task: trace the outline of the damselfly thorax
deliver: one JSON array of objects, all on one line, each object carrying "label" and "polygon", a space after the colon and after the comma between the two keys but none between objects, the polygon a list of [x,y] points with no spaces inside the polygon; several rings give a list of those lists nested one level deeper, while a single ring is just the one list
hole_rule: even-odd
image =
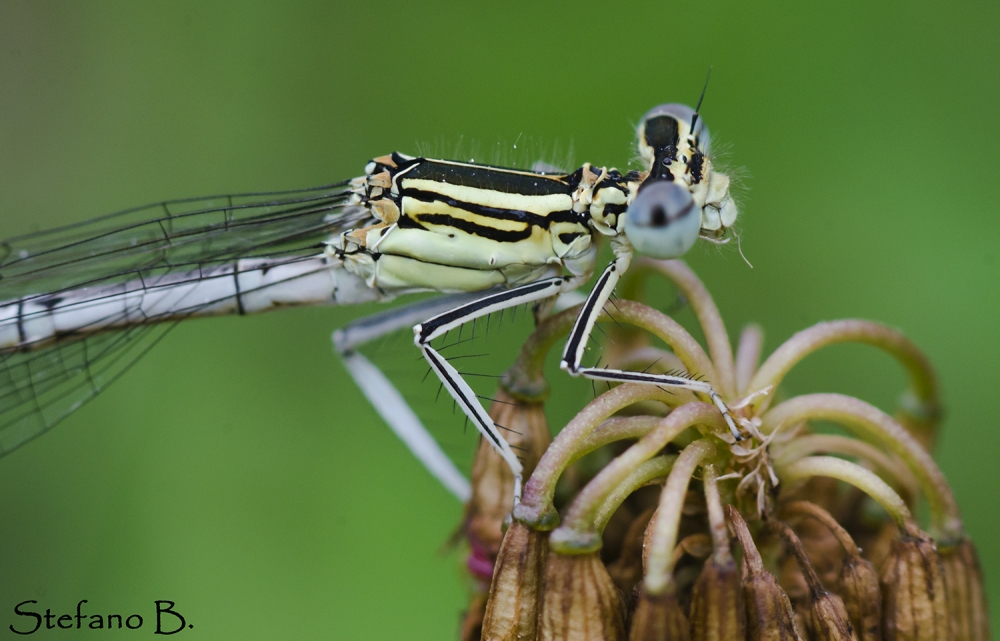
[{"label": "damselfly thorax", "polygon": [[6,453],[50,428],[120,375],[147,347],[135,349],[152,326],[197,316],[252,313],[294,305],[353,304],[427,290],[460,295],[422,302],[352,324],[335,334],[335,343],[352,374],[380,412],[436,475],[460,496],[464,490],[459,476],[399,397],[387,401],[386,379],[355,350],[358,344],[413,323],[416,345],[463,411],[519,476],[521,465],[470,388],[430,343],[451,329],[499,310],[565,295],[583,285],[594,273],[599,238],[608,237],[615,255],[586,300],[567,343],[561,366],[571,374],[607,381],[636,381],[687,388],[709,396],[724,414],[735,438],[741,437],[725,404],[708,382],[688,378],[582,367],[585,342],[620,276],[628,269],[633,250],[658,258],[680,257],[700,237],[719,238],[735,221],[738,212],[729,192],[729,178],[712,167],[707,130],[694,109],[671,103],[648,112],[637,129],[638,151],[646,169],[625,172],[587,164],[572,172],[530,171],[394,154],[370,160],[362,177],[316,189],[166,202],[8,241],[0,248],[0,452]]},{"label": "damselfly thorax", "polygon": [[[352,181],[352,201],[369,210],[378,223],[346,232],[331,244],[331,254],[342,260],[349,271],[363,277],[370,286],[389,291],[418,287],[443,291],[481,291],[494,286],[513,287],[552,276],[589,277],[595,267],[598,234],[616,238],[625,234],[626,212],[651,172],[626,172],[586,164],[572,173],[539,173],[451,161],[415,158],[396,153],[370,161],[365,176]],[[712,170],[709,161],[690,138],[681,146],[678,132],[674,155],[666,159],[658,179],[680,184],[691,193],[691,217],[700,233],[717,235],[733,224],[737,212],[729,193],[729,178]],[[653,227],[667,227],[666,219]]]}]

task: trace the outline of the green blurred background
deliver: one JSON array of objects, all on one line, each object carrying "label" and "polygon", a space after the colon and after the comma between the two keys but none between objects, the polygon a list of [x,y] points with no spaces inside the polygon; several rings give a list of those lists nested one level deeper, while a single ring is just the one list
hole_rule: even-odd
[{"label": "green blurred background", "polygon": [[[979,544],[991,594],[1000,594],[1000,512],[996,496],[1000,283],[1000,217],[992,188],[997,172],[1000,7],[995,3],[936,4],[674,3],[405,3],[71,3],[0,0],[0,238],[165,198],[306,186],[357,175],[368,158],[396,149],[526,164],[544,158],[626,166],[632,156],[632,125],[659,102],[695,102],[710,64],[715,69],[702,112],[729,166],[745,169],[740,230],[751,270],[733,248],[698,247],[688,259],[712,289],[734,336],[750,320],[766,327],[768,352],[797,330],[821,320],[864,316],[901,328],[929,353],[942,378],[948,413],[937,456],[959,499],[969,531]],[[253,318],[195,322],[182,326],[110,390],[52,432],[0,462],[0,630],[9,636],[14,603],[31,598],[60,613],[89,598],[85,612],[142,613],[149,634],[153,599],[171,599],[194,625],[190,638],[453,639],[466,597],[461,555],[446,546],[462,508],[411,459],[357,392],[330,350],[329,331],[366,310],[313,308]],[[905,381],[894,362],[871,349],[838,347],[806,360],[787,381],[787,392],[836,391],[857,394],[890,410]],[[464,469],[477,439],[434,394],[405,332],[372,350]],[[499,374],[526,326],[490,338],[481,370]],[[559,382],[549,418],[558,426],[589,393],[589,387]]]}]

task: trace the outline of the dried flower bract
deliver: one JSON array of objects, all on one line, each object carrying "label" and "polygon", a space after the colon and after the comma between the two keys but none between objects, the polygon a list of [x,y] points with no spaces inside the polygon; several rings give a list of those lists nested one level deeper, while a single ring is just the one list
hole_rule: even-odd
[{"label": "dried flower bract", "polygon": [[[485,451],[476,462],[474,501],[468,508],[467,533],[486,576],[495,555],[486,611],[470,609],[469,629],[482,618],[482,639],[601,639],[727,641],[759,640],[914,641],[988,641],[990,635],[982,575],[974,545],[965,533],[955,497],[926,448],[935,441],[940,409],[936,379],[923,354],[897,331],[871,321],[851,320],[821,323],[796,334],[760,363],[763,334],[757,326],[745,329],[734,353],[719,312],[704,286],[683,262],[640,259],[620,285],[621,299],[605,307],[603,319],[610,341],[600,361],[616,368],[662,372],[709,381],[735,416],[742,438],[734,438],[715,403],[692,392],[633,382],[604,388],[547,445],[541,401],[546,353],[573,324],[575,308],[542,319],[504,379],[503,406],[493,412],[532,436],[519,445],[531,472],[519,505],[508,501],[513,480]],[[812,394],[779,401],[775,392],[790,369],[815,350],[844,341],[867,343],[897,359],[910,381],[895,417],[857,398],[834,394]],[[690,304],[705,337],[704,347],[673,319],[638,302],[645,278],[666,276]],[[927,523],[919,525],[911,510],[918,499],[929,507]],[[841,434],[814,432],[814,422],[839,425]],[[512,521],[499,545],[501,522],[511,509]]]}]

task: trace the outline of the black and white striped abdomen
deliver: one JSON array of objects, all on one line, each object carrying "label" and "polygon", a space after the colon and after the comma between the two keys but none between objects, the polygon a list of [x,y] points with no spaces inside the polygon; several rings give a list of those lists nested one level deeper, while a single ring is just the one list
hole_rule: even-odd
[{"label": "black and white striped abdomen", "polygon": [[144,278],[141,272],[136,272],[136,277],[117,284],[78,288],[57,293],[30,295],[17,300],[0,302],[0,352],[31,351],[51,344],[61,339],[136,326],[202,316],[257,313],[287,306],[353,304],[380,299],[380,294],[366,285],[359,277],[349,273],[335,260],[324,254],[300,258],[276,260],[264,258],[245,259],[226,264]]}]

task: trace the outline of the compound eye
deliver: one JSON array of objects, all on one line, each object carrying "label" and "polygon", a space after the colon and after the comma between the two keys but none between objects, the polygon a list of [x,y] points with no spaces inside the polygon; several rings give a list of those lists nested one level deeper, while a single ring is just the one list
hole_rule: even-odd
[{"label": "compound eye", "polygon": [[701,212],[693,201],[691,194],[685,187],[671,181],[657,181],[643,186],[626,212],[625,235],[638,252],[657,259],[667,259],[680,257],[690,249],[698,238],[701,227]]},{"label": "compound eye", "polygon": [[[639,125],[637,133],[641,146],[647,146],[653,148],[662,148],[671,144],[676,147],[682,132],[688,132],[696,111],[689,106],[678,103],[669,103],[655,107],[645,114]],[[698,137],[700,150],[705,154],[709,154],[710,134],[703,120],[699,115],[695,127],[694,134]]]}]

